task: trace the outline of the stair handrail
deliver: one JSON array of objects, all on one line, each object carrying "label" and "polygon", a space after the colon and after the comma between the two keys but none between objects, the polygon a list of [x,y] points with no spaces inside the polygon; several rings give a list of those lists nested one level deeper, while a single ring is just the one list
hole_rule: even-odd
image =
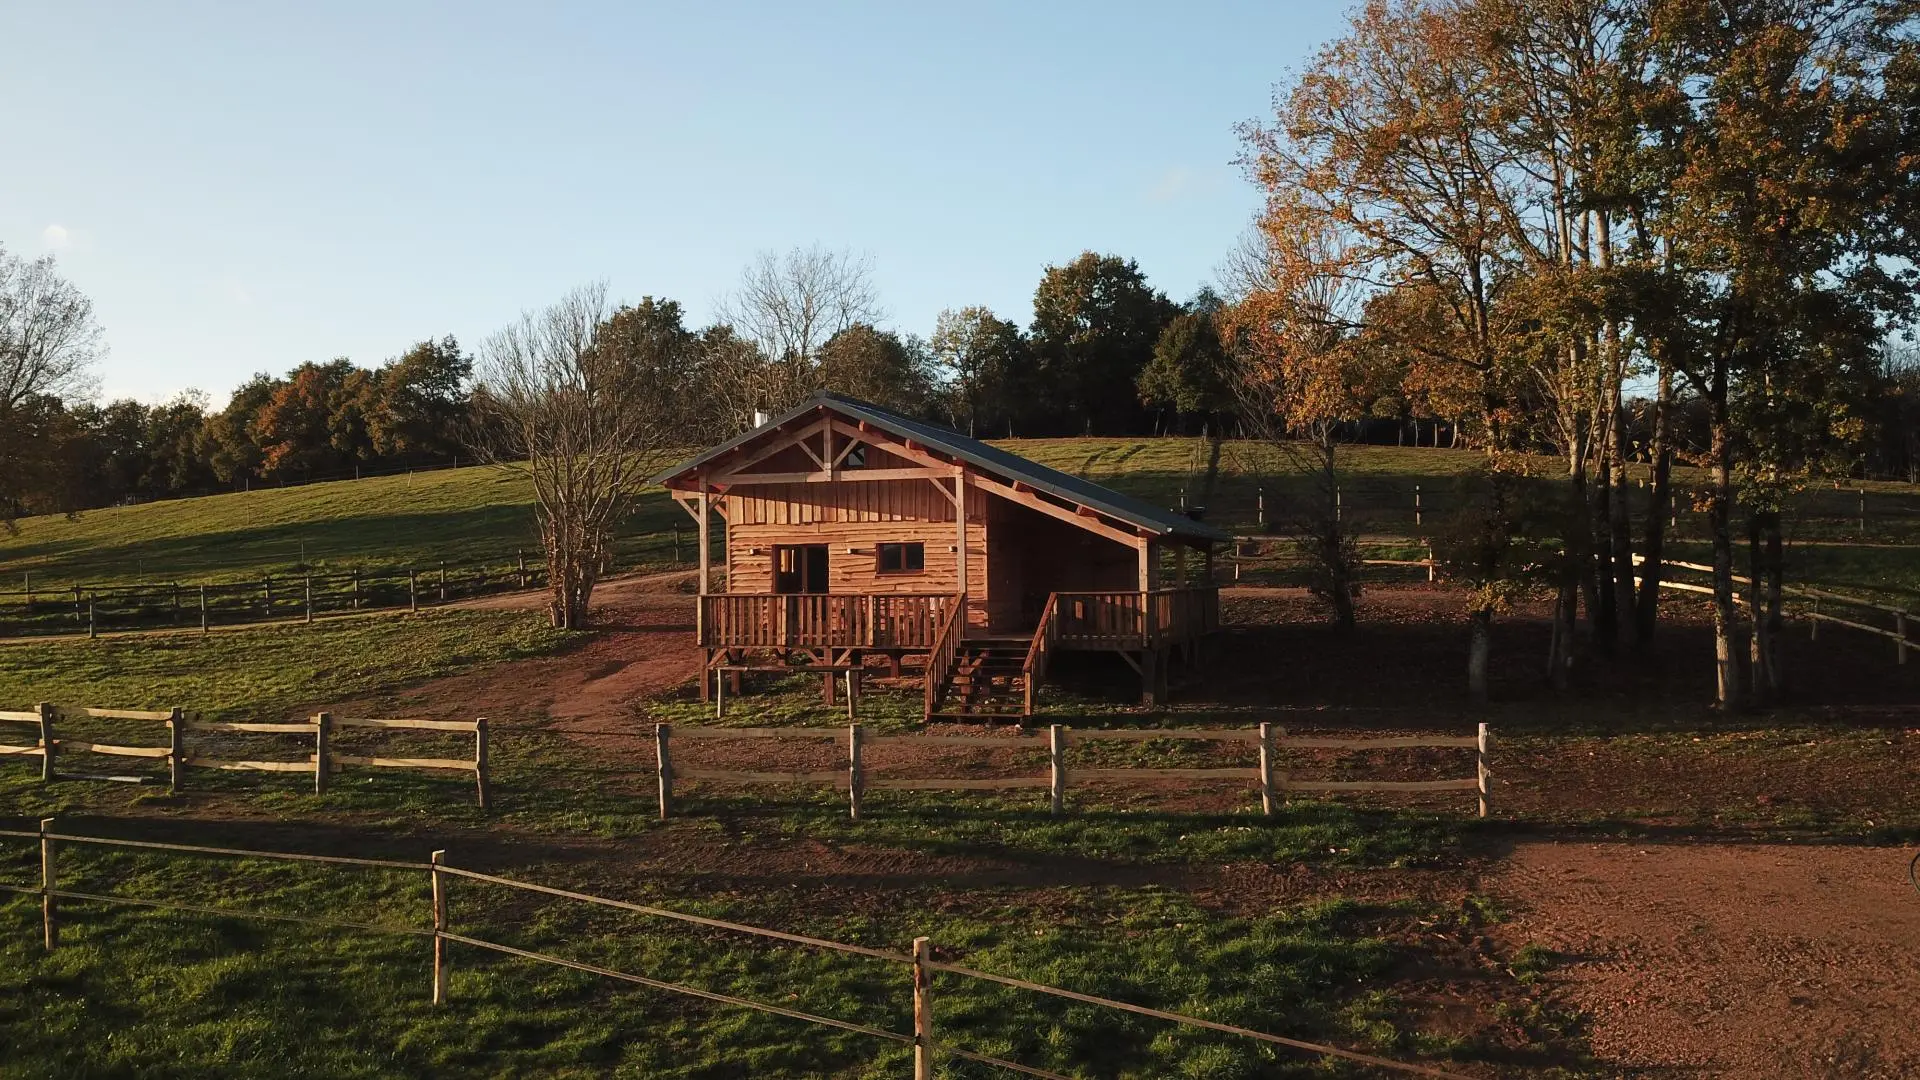
[{"label": "stair handrail", "polygon": [[1029,716],[1033,715],[1037,694],[1037,683],[1044,678],[1054,641],[1054,626],[1058,594],[1050,593],[1038,623],[1023,666],[1024,684],[1024,713]]},{"label": "stair handrail", "polygon": [[954,597],[929,654],[925,671],[925,696],[924,713],[926,719],[931,719],[940,704],[946,688],[947,677],[955,661],[961,634],[960,627],[966,606],[966,597],[963,593]]}]

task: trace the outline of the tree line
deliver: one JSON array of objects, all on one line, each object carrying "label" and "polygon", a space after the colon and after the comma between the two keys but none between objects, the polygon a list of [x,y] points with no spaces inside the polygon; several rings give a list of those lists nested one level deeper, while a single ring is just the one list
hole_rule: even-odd
[{"label": "tree line", "polygon": [[[1238,354],[1245,413],[1313,446],[1323,475],[1337,469],[1337,424],[1407,407],[1460,420],[1488,455],[1488,496],[1447,544],[1455,576],[1470,583],[1482,688],[1487,623],[1517,592],[1545,590],[1556,597],[1551,679],[1565,683],[1582,611],[1593,648],[1652,642],[1674,464],[1707,470],[1719,701],[1729,706],[1780,692],[1781,504],[1797,487],[1870,468],[1906,475],[1914,470],[1916,374],[1910,345],[1920,238],[1920,35],[1912,0],[1372,0],[1277,93],[1273,117],[1243,126],[1244,166],[1267,200],[1247,243],[1230,259],[1226,335]],[[1542,448],[1561,456],[1565,472],[1550,489],[1524,482],[1510,452]],[[1351,590],[1337,524],[1313,544],[1332,594]],[[1735,609],[1736,556],[1762,584],[1750,619]],[[1644,496],[1629,481],[1629,464],[1652,465]]]}]

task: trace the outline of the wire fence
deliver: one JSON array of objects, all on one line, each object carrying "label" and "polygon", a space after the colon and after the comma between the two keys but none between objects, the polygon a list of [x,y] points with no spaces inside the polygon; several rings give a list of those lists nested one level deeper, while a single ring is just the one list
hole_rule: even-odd
[{"label": "wire fence", "polygon": [[[59,950],[71,904],[126,905],[228,919],[255,919],[304,925],[334,932],[382,934],[431,939],[430,999],[435,1006],[450,1006],[448,977],[454,945],[562,968],[911,1047],[915,1080],[932,1080],[943,1059],[967,1061],[1050,1080],[1075,1080],[1074,1076],[966,1049],[961,1043],[968,1033],[957,1025],[945,1028],[937,1022],[937,974],[972,980],[1293,1050],[1322,1059],[1344,1060],[1404,1075],[1469,1080],[1460,1073],[1035,982],[938,959],[932,937],[915,936],[908,951],[884,949],[771,929],[520,880],[450,865],[445,849],[432,852],[425,862],[272,851],[110,838],[60,831],[56,819],[46,818],[36,831],[0,830],[0,838],[38,843],[39,885],[0,884],[0,891],[36,897],[40,900],[44,950]],[[900,1031],[624,971],[498,941],[454,928],[450,895],[456,880],[737,934],[758,941],[853,956],[911,969],[911,1031]],[[342,869],[420,874],[427,879],[427,901],[416,923],[364,922],[66,888],[62,883],[64,845],[117,849],[147,856],[184,856],[308,863]],[[468,899],[458,909],[466,913],[485,910]]]}]

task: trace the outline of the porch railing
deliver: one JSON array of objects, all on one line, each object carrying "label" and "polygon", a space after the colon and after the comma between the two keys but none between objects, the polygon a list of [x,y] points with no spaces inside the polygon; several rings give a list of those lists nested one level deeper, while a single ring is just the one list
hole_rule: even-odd
[{"label": "porch railing", "polygon": [[964,597],[959,597],[960,602],[951,607],[942,620],[927,659],[924,681],[924,716],[930,720],[936,713],[947,688],[947,680],[958,655],[959,644],[964,632]]},{"label": "porch railing", "polygon": [[1182,643],[1215,631],[1219,626],[1219,599],[1217,586],[1149,591],[1056,592],[1053,598],[1054,642],[1064,648],[1087,649],[1111,648],[1120,649],[1155,648]]},{"label": "porch railing", "polygon": [[888,594],[810,594],[728,593],[701,597],[700,645],[709,648],[883,648],[930,649],[955,598],[945,594],[892,593]]}]

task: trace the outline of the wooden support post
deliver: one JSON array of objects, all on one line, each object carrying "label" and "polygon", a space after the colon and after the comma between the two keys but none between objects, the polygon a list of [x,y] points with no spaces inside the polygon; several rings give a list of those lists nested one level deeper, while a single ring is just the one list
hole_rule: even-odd
[{"label": "wooden support post", "polygon": [[438,566],[438,596],[440,604],[444,604],[448,601],[446,563],[442,560]]},{"label": "wooden support post", "polygon": [[409,589],[409,612],[417,612],[418,606],[418,577],[417,570],[408,569]]},{"label": "wooden support post", "polygon": [[315,726],[315,749],[314,762],[315,766],[314,787],[315,795],[324,794],[327,789],[331,771],[330,748],[332,721],[332,713],[323,711],[314,715],[312,719]]},{"label": "wooden support post", "polygon": [[1051,811],[1055,816],[1064,813],[1064,801],[1067,779],[1065,755],[1066,743],[1066,730],[1062,725],[1054,724],[1049,727],[1050,795]]},{"label": "wooden support post", "polygon": [[474,761],[477,805],[482,811],[490,808],[489,774],[490,770],[488,736],[489,722],[486,717],[478,717],[475,721],[475,754]]},{"label": "wooden support post", "polygon": [[521,589],[527,588],[528,582],[524,550],[516,550],[516,566],[518,585]]},{"label": "wooden support post", "polygon": [[1414,486],[1414,499],[1413,501],[1416,527],[1423,524],[1423,514],[1421,486],[1417,482]]},{"label": "wooden support post", "polygon": [[666,723],[656,724],[656,749],[657,763],[659,816],[661,820],[667,820],[670,815],[673,773],[670,752],[671,725]]},{"label": "wooden support post", "polygon": [[435,850],[430,855],[430,869],[433,940],[432,1005],[445,1005],[447,969],[445,933],[447,929],[447,908],[444,876],[441,871],[445,855],[445,850]]},{"label": "wooden support post", "polygon": [[710,564],[710,499],[704,477],[700,481],[700,490],[696,501],[698,513],[697,532],[697,556],[696,641],[703,646],[709,644],[706,623],[706,608],[705,599],[709,592]]},{"label": "wooden support post", "polygon": [[55,818],[44,818],[39,824],[42,879],[41,892],[43,915],[44,947],[48,952],[58,947],[57,898],[54,894],[57,887],[57,879],[55,863],[55,842],[47,835],[54,832]]},{"label": "wooden support post", "polygon": [[42,782],[49,782],[54,778],[55,762],[57,747],[54,728],[55,708],[51,703],[42,702],[38,706],[40,746],[42,753]]},{"label": "wooden support post", "polygon": [[360,607],[361,598],[360,593],[360,572],[356,569],[351,572],[350,581],[350,601],[351,609],[357,611]]},{"label": "wooden support post", "polygon": [[830,668],[823,673],[822,693],[824,705],[829,708],[833,707],[835,703],[836,673]]},{"label": "wooden support post", "polygon": [[1274,750],[1271,725],[1263,721],[1259,726],[1259,742],[1258,746],[1262,809],[1263,814],[1270,816],[1275,812],[1275,792],[1273,780],[1273,764]]},{"label": "wooden support post", "polygon": [[859,686],[861,679],[861,673],[858,666],[852,666],[845,673],[845,694],[849,721],[856,719],[858,706]]},{"label": "wooden support post", "polygon": [[89,639],[97,637],[96,608],[96,599],[93,594],[89,594],[86,603],[87,631]]},{"label": "wooden support post", "polygon": [[1820,598],[1816,595],[1812,600],[1812,613],[1809,620],[1810,640],[1817,640],[1820,621]]},{"label": "wooden support post", "polygon": [[210,627],[206,585],[198,586],[200,623],[203,633],[208,631]]},{"label": "wooden support post", "polygon": [[932,959],[930,939],[925,937],[914,938],[912,946],[913,978],[914,1072],[914,1080],[932,1080],[936,1072],[932,1007],[932,971],[928,965]]},{"label": "wooden support post", "polygon": [[1162,660],[1158,650],[1150,645],[1141,652],[1140,664],[1143,683],[1142,704],[1150,707],[1162,704],[1160,693],[1161,681],[1160,669]]},{"label": "wooden support post", "polygon": [[174,707],[167,722],[169,741],[169,751],[168,756],[170,793],[177,793],[181,788],[185,764],[184,744],[185,710],[179,707]]},{"label": "wooden support post", "polygon": [[727,692],[725,673],[716,670],[711,673],[714,685],[713,690],[713,696],[716,718],[724,718]]},{"label": "wooden support post", "polygon": [[303,576],[303,603],[304,621],[310,624],[313,620],[313,606],[312,583],[311,574]]},{"label": "wooden support post", "polygon": [[1490,785],[1491,773],[1489,767],[1489,729],[1487,723],[1478,723],[1476,747],[1476,763],[1478,806],[1478,817],[1485,818],[1489,816],[1490,808]]},{"label": "wooden support post", "polygon": [[861,724],[851,723],[848,728],[849,770],[849,811],[851,820],[860,820],[860,806],[864,783],[862,752],[863,737]]},{"label": "wooden support post", "polygon": [[263,617],[270,620],[273,613],[273,605],[272,584],[270,576],[263,576]]},{"label": "wooden support post", "polygon": [[962,608],[955,631],[964,639],[967,631],[967,596],[971,593],[967,528],[968,498],[967,474],[964,469],[956,467],[954,478],[954,502],[956,522],[956,561],[957,583],[954,593],[960,597]]}]

